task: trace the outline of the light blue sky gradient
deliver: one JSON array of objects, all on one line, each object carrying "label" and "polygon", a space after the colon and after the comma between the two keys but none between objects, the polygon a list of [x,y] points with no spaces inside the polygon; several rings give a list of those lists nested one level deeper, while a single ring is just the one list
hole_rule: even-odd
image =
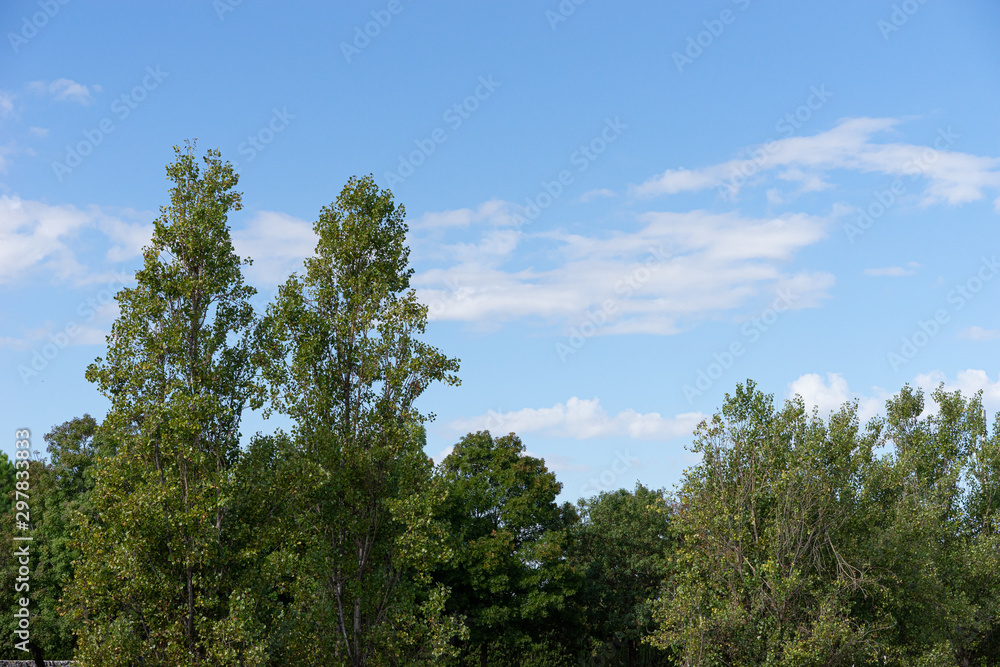
[{"label": "light blue sky gradient", "polygon": [[[0,446],[12,454],[15,428],[31,427],[38,449],[50,427],[86,412],[102,417],[108,403],[82,378],[85,365],[100,355],[115,311],[111,295],[132,276],[168,187],[163,169],[175,144],[197,137],[200,151],[218,147],[240,172],[244,209],[230,218],[237,250],[256,261],[248,275],[262,307],[314,246],[311,223],[351,175],[372,173],[407,209],[415,289],[431,309],[427,340],[461,360],[461,388],[431,387],[419,405],[438,417],[429,427],[428,453],[436,458],[468,430],[514,431],[560,475],[566,500],[636,482],[669,487],[695,459],[686,449],[693,427],[748,377],[781,401],[797,393],[824,412],[854,398],[868,418],[905,384],[983,390],[989,412],[1000,411],[998,217],[1000,213],[1000,5],[985,0],[809,3],[717,0],[703,3],[517,2],[244,2],[100,3],[5,2],[0,13],[0,276]],[[281,424],[247,415],[246,434]]]}]

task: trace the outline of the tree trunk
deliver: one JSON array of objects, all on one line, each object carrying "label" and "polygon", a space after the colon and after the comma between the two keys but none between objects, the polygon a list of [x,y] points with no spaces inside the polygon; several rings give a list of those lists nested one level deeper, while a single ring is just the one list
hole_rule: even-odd
[{"label": "tree trunk", "polygon": [[481,646],[480,653],[480,661],[481,667],[487,667],[488,649],[488,643],[484,642]]},{"label": "tree trunk", "polygon": [[638,664],[637,655],[637,650],[636,641],[633,639],[628,641],[628,663],[629,667],[634,667]]},{"label": "tree trunk", "polygon": [[42,649],[35,644],[30,644],[29,649],[36,667],[45,667],[44,657]]}]

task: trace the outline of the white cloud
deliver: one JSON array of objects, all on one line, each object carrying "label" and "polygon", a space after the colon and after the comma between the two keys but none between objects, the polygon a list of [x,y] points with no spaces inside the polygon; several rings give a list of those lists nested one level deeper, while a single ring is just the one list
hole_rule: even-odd
[{"label": "white cloud", "polygon": [[39,341],[44,340],[45,336],[52,332],[52,323],[47,320],[43,326],[34,329],[26,330],[21,338],[6,336],[0,338],[0,349],[8,349],[16,351],[24,351],[29,349]]},{"label": "white cloud", "polygon": [[12,282],[24,276],[32,269],[43,268],[64,279],[84,274],[84,267],[79,264],[66,242],[94,223],[94,216],[92,212],[83,211],[72,206],[52,206],[38,202],[2,195],[0,199],[0,284]]},{"label": "white cloud", "polygon": [[817,173],[807,173],[795,166],[784,171],[778,175],[778,179],[800,183],[798,193],[802,193],[820,191],[832,187],[830,183],[825,182]]},{"label": "white cloud", "polygon": [[979,341],[985,341],[994,340],[1000,338],[1000,329],[988,330],[978,326],[973,326],[959,332],[958,336],[959,338]]},{"label": "white cloud", "polygon": [[65,78],[61,78],[50,82],[40,81],[35,81],[28,84],[28,89],[37,94],[50,96],[56,101],[70,101],[89,106],[93,101],[91,91],[100,92],[102,88],[98,85],[88,86]]},{"label": "white cloud", "polygon": [[[78,285],[107,280],[109,263],[125,262],[141,255],[142,248],[151,241],[153,214],[125,209],[110,209],[93,206],[79,208],[69,205],[54,205],[0,194],[0,284],[10,283],[40,271],[60,280],[70,280]],[[246,227],[232,232],[234,248],[240,256],[253,258],[254,264],[246,270],[249,281],[272,286],[284,281],[292,271],[300,268],[303,259],[313,254],[316,241],[311,224],[282,213],[263,211],[252,218]]]},{"label": "white cloud", "polygon": [[280,212],[262,211],[255,215],[243,229],[233,230],[232,234],[234,249],[239,256],[253,258],[253,265],[245,269],[248,281],[252,284],[267,286],[275,286],[285,281],[293,271],[301,272],[303,260],[314,254],[317,238],[310,223]]},{"label": "white cloud", "polygon": [[915,262],[910,262],[906,267],[894,266],[890,267],[874,268],[865,269],[864,274],[869,276],[878,277],[900,277],[914,275],[916,271],[921,265]]},{"label": "white cloud", "polygon": [[37,137],[44,138],[48,136],[50,129],[46,128],[31,126],[33,127],[29,127],[29,132]]},{"label": "white cloud", "polygon": [[13,106],[14,98],[14,94],[7,91],[0,90],[0,117],[5,117],[9,115],[13,112],[14,104]]},{"label": "white cloud", "polygon": [[9,156],[16,154],[18,152],[13,141],[12,141],[5,145],[0,145],[0,173],[6,173],[10,165],[10,161]]},{"label": "white cloud", "polygon": [[58,280],[71,281],[78,285],[107,280],[109,273],[104,261],[98,262],[90,256],[81,259],[73,248],[91,248],[93,244],[80,242],[81,237],[96,231],[112,243],[104,259],[116,262],[127,260],[139,254],[142,244],[149,239],[150,226],[146,223],[129,222],[121,218],[138,218],[144,215],[127,209],[116,215],[94,205],[83,209],[68,205],[54,205],[0,194],[0,284],[9,283],[28,278],[40,271]]},{"label": "white cloud", "polygon": [[[826,380],[818,374],[810,373],[801,376],[788,385],[788,398],[798,394],[802,396],[807,408],[818,407],[820,414],[825,417],[839,409],[846,401],[857,400],[859,404],[859,419],[863,425],[875,415],[884,414],[885,402],[899,392],[900,387],[890,392],[874,386],[870,395],[849,390],[847,381],[838,373],[827,373]],[[972,398],[979,390],[983,391],[983,404],[989,413],[1000,411],[1000,377],[995,381],[991,380],[987,372],[979,369],[959,370],[954,379],[950,379],[946,374],[939,370],[916,375],[909,385],[924,391],[925,407],[921,416],[926,417],[937,412],[937,405],[930,396],[943,382],[945,390],[951,392],[959,390],[966,399]]]},{"label": "white cloud", "polygon": [[[946,391],[953,391],[960,390],[965,398],[971,398],[978,391],[983,391],[983,403],[988,412],[992,413],[1000,410],[1000,376],[996,381],[992,381],[985,370],[977,369],[965,369],[957,372],[954,379],[949,379],[942,371],[938,370],[916,376],[913,384],[923,389],[927,396],[943,382]],[[933,401],[928,398],[928,402],[933,405]]]},{"label": "white cloud", "polygon": [[844,404],[853,400],[858,400],[858,415],[860,423],[864,424],[880,411],[888,395],[880,391],[876,397],[866,396],[850,391],[847,381],[839,373],[827,373],[826,381],[820,374],[810,373],[801,376],[788,385],[788,397],[801,396],[808,410],[818,408],[820,415],[826,417],[838,411]]},{"label": "white cloud", "polygon": [[600,189],[594,189],[583,193],[580,197],[580,201],[585,203],[597,198],[607,198],[616,197],[617,195],[613,190],[602,188]]},{"label": "white cloud", "polygon": [[543,459],[548,470],[559,473],[564,472],[586,472],[591,470],[594,466],[578,463],[576,458],[558,454],[537,454],[526,451],[526,454],[535,458]]},{"label": "white cloud", "polygon": [[[44,325],[38,328],[26,331],[21,338],[6,336],[0,338],[0,349],[8,349],[19,352],[38,350],[44,345],[52,343],[58,347],[88,345],[104,345],[109,331],[75,320],[71,320],[56,328],[51,321],[46,321]],[[93,311],[95,320],[109,325],[119,313],[118,303],[113,301],[97,308]],[[71,322],[73,326],[67,332],[67,327]]]},{"label": "white cloud", "polygon": [[[106,258],[112,262],[121,262],[140,255],[144,246],[148,245],[151,240],[153,229],[152,222],[127,222],[115,217],[106,217],[98,221],[98,227],[113,244],[107,251]],[[133,211],[126,211],[129,217],[136,218],[149,217]]]},{"label": "white cloud", "polygon": [[452,453],[454,449],[454,445],[450,445],[440,452],[437,457],[431,457],[435,465],[440,465],[443,460]]},{"label": "white cloud", "polygon": [[467,227],[473,224],[506,225],[511,225],[515,222],[517,210],[515,205],[499,199],[492,199],[481,204],[475,209],[466,208],[436,212],[429,212],[407,223],[412,230],[428,230],[455,227]]},{"label": "white cloud", "polygon": [[[842,120],[833,129],[811,136],[780,139],[757,149],[760,160],[735,159],[693,170],[684,168],[670,169],[629,190],[635,196],[650,197],[703,190],[723,186],[734,196],[748,179],[740,174],[749,172],[757,180],[770,170],[780,169],[779,178],[801,182],[801,191],[819,190],[829,186],[821,176],[830,170],[847,170],[896,176],[924,177],[927,182],[921,204],[944,203],[957,204],[979,200],[987,189],[1000,190],[1000,158],[984,157],[946,150],[959,137],[944,129],[935,141],[941,148],[903,143],[877,143],[872,140],[874,135],[893,129],[900,121],[888,118],[855,118]],[[1000,209],[1000,196],[995,203]],[[752,171],[744,168],[753,164]]]},{"label": "white cloud", "polygon": [[[454,262],[451,266],[421,271],[412,281],[430,310],[430,319],[492,323],[527,316],[576,324],[591,310],[613,301],[614,311],[607,324],[598,329],[600,335],[642,332],[668,334],[682,330],[686,321],[724,310],[745,307],[783,287],[797,295],[793,308],[813,307],[819,303],[835,280],[830,273],[802,271],[790,274],[780,268],[800,250],[819,241],[826,233],[828,218],[800,214],[760,219],[745,218],[735,213],[716,214],[696,211],[685,213],[652,212],[638,216],[644,226],[635,232],[596,236],[557,232],[527,233],[501,227],[486,229],[476,243],[436,244],[430,252]],[[545,259],[554,262],[553,268],[507,267],[519,245],[529,241],[546,246]]]},{"label": "white cloud", "polygon": [[461,433],[486,429],[498,434],[513,432],[521,435],[538,431],[547,436],[586,439],[602,437],[624,437],[649,440],[666,440],[691,434],[698,423],[705,418],[704,414],[695,412],[679,414],[673,417],[664,417],[657,413],[639,413],[631,409],[622,411],[613,416],[607,414],[596,398],[588,400],[572,397],[564,403],[558,403],[549,408],[526,408],[516,411],[501,413],[490,411],[483,415],[451,422],[450,427],[455,431]]}]

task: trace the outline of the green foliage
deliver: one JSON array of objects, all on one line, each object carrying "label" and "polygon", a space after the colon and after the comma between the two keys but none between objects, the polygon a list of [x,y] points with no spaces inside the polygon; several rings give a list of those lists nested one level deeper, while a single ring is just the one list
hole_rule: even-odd
[{"label": "green foliage", "polygon": [[621,646],[634,657],[640,648],[638,644],[656,628],[652,620],[653,599],[659,596],[660,587],[669,574],[667,560],[675,549],[677,537],[672,522],[674,510],[664,490],[651,490],[637,483],[634,493],[623,489],[611,492],[603,492],[592,499],[581,499],[578,504],[581,521],[573,530],[571,557],[585,574],[586,584],[582,592],[581,603],[585,607],[588,633],[598,655],[605,653],[608,647]]},{"label": "green foliage", "polygon": [[446,590],[428,586],[428,570],[448,554],[443,542],[443,529],[429,518],[442,495],[431,483],[431,463],[423,451],[421,422],[430,417],[417,413],[413,402],[432,381],[457,384],[457,362],[417,339],[424,332],[427,311],[410,289],[403,206],[396,206],[389,191],[380,191],[370,177],[350,180],[334,203],[322,210],[314,228],[319,239],[315,256],[306,260],[305,276],[293,276],[281,287],[261,326],[261,340],[266,342],[261,361],[270,389],[271,408],[290,416],[296,424],[284,456],[296,493],[289,501],[297,543],[282,556],[294,581],[290,593],[295,602],[285,635],[285,653],[301,664],[399,664],[418,659],[435,659],[450,651],[448,641],[462,631],[456,620],[441,616]]},{"label": "green foliage", "polygon": [[112,329],[107,357],[89,366],[87,376],[113,404],[101,429],[118,450],[99,470],[93,495],[94,517],[84,520],[80,533],[81,562],[67,597],[67,608],[80,635],[78,658],[88,665],[138,663],[150,665],[257,664],[262,660],[256,626],[242,614],[247,586],[233,566],[232,486],[230,471],[238,450],[240,419],[244,406],[260,403],[251,362],[253,314],[249,301],[255,290],[242,282],[242,260],[234,254],[227,224],[228,212],[240,209],[240,194],[234,190],[238,177],[216,151],[208,151],[200,171],[190,144],[185,152],[175,147],[176,161],[166,167],[171,181],[170,206],[162,208],[134,288],[125,288],[116,295],[121,312]]},{"label": "green foliage", "polygon": [[562,486],[541,460],[525,454],[522,442],[513,434],[494,439],[487,430],[465,436],[441,464],[440,475],[449,493],[440,513],[449,526],[455,558],[437,571],[436,579],[453,589],[448,609],[465,618],[471,632],[465,651],[465,655],[487,656],[491,644],[524,654],[524,643],[549,635],[570,634],[583,628],[573,597],[581,584],[579,575],[565,558],[567,530],[578,518],[571,505],[558,506],[554,501]]},{"label": "green foliage", "polygon": [[13,494],[15,487],[15,468],[14,464],[7,456],[5,452],[0,452],[0,514],[6,513],[13,505]]},{"label": "green foliage", "polygon": [[38,631],[32,634],[32,642],[42,646],[47,659],[72,659],[76,642],[69,620],[58,613],[64,590],[73,577],[75,560],[81,555],[74,543],[77,527],[84,517],[93,513],[91,496],[95,482],[95,473],[102,450],[110,450],[97,438],[97,422],[89,414],[56,427],[45,436],[50,464],[42,468],[34,486],[33,512],[41,511],[36,528],[34,545],[40,556],[33,574],[33,601],[38,605],[39,615]]},{"label": "green foliage", "polygon": [[788,403],[780,412],[750,381],[726,399],[722,412],[698,427],[693,451],[703,454],[703,463],[685,474],[677,523],[684,539],[674,564],[674,575],[655,615],[661,627],[651,640],[654,645],[677,649],[685,662],[700,665],[730,665],[863,664],[874,654],[871,634],[878,628],[852,619],[848,609],[853,595],[872,596],[882,592],[863,564],[842,549],[843,536],[855,528],[860,465],[871,457],[872,438],[859,437],[854,406],[848,406],[832,419],[829,430],[818,418],[808,418],[800,399]]},{"label": "green foliage", "polygon": [[[863,487],[874,506],[865,518],[873,529],[862,546],[874,569],[881,573],[886,585],[884,607],[895,624],[886,634],[886,643],[897,652],[901,664],[996,664],[1000,659],[1000,607],[994,592],[1000,585],[1000,543],[998,537],[1000,480],[996,434],[988,438],[980,396],[968,400],[940,388],[932,394],[938,410],[922,417],[925,402],[922,393],[906,388],[887,404],[883,432],[894,453],[871,466]],[[946,662],[937,658],[944,650],[951,655]]]},{"label": "green foliage", "polygon": [[939,409],[923,417],[923,395],[907,387],[886,405],[886,416],[860,430],[856,404],[847,404],[826,423],[815,414],[807,417],[800,397],[778,410],[750,381],[727,398],[721,413],[699,426],[693,450],[703,455],[702,463],[685,474],[676,524],[684,539],[672,563],[672,573],[653,615],[661,625],[648,641],[677,651],[685,665],[976,665],[997,663],[998,587],[996,434],[987,440],[978,396],[971,401],[939,389],[933,394]]},{"label": "green foliage", "polygon": [[[19,481],[27,481],[31,522],[30,563],[30,590],[15,596],[16,571],[20,563],[12,559],[3,565],[1,577],[3,582],[0,598],[4,614],[5,635],[13,636],[14,625],[11,621],[16,598],[27,595],[31,602],[31,645],[49,660],[67,660],[72,658],[76,642],[70,622],[59,613],[63,591],[73,574],[74,561],[80,554],[72,545],[81,516],[91,512],[90,496],[94,483],[94,471],[102,445],[95,439],[96,423],[92,417],[85,415],[62,424],[44,436],[48,444],[49,461],[33,460],[26,471],[20,471]],[[0,530],[6,539],[23,531],[14,532],[11,514],[4,517]],[[0,657],[11,659],[23,659],[26,655],[5,645]]]}]

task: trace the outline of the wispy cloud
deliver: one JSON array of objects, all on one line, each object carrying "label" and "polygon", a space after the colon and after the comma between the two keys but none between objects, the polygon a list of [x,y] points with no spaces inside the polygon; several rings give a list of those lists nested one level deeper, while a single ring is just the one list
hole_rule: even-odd
[{"label": "wispy cloud", "polygon": [[964,339],[980,341],[985,341],[994,340],[1000,338],[1000,329],[989,330],[978,326],[973,326],[959,332],[958,337]]},{"label": "wispy cloud", "polygon": [[317,238],[310,223],[283,213],[271,211],[260,211],[241,229],[234,230],[232,234],[235,252],[242,257],[252,257],[253,265],[245,270],[250,283],[272,287],[284,282],[293,271],[301,270],[304,258],[314,255]]},{"label": "wispy cloud", "polygon": [[[884,414],[884,405],[898,390],[890,392],[878,387],[873,387],[869,394],[850,390],[846,379],[839,373],[827,373],[825,380],[819,373],[804,374],[788,385],[788,398],[800,394],[809,410],[816,406],[823,417],[838,410],[844,403],[857,400],[859,407],[859,420],[863,424],[877,415]],[[946,391],[960,391],[966,399],[972,398],[977,392],[982,391],[984,405],[988,411],[1000,410],[1000,378],[993,382],[985,370],[977,369],[968,369],[957,372],[954,378],[949,378],[943,371],[937,370],[915,376],[910,385],[922,390],[925,395],[925,407],[922,417],[937,412],[937,405],[929,396],[943,383]]]},{"label": "wispy cloud", "polygon": [[580,201],[585,203],[598,198],[610,198],[618,196],[613,190],[602,188],[600,189],[594,189],[583,193],[580,197]]},{"label": "wispy cloud", "polygon": [[[2,195],[0,199],[0,284],[30,279],[33,274],[81,284],[92,283],[106,278],[109,264],[125,262],[138,256],[151,239],[153,214],[126,209],[111,209],[94,206],[80,208],[69,205],[51,205],[43,202]],[[292,271],[299,269],[304,258],[313,254],[316,242],[312,224],[279,212],[261,211],[251,218],[245,226],[232,232],[234,247],[240,256],[253,258],[253,265],[247,269],[248,280],[269,287],[284,281]]]},{"label": "wispy cloud", "polygon": [[[982,199],[985,190],[1000,190],[1000,159],[906,143],[877,143],[873,138],[896,127],[901,121],[890,118],[854,118],[842,120],[833,129],[810,136],[781,139],[759,148],[767,151],[768,157],[759,167],[759,174],[777,170],[779,179],[799,181],[805,190],[819,190],[830,186],[823,176],[831,170],[847,170],[865,173],[878,173],[894,176],[920,176],[928,180],[921,202],[925,205],[935,203],[958,204]],[[696,169],[674,168],[631,188],[630,192],[637,197],[651,197],[703,190],[725,185],[734,194],[740,189],[733,177],[747,160],[735,159]],[[949,130],[941,130],[948,135],[948,141],[939,143],[947,147],[957,136]],[[1000,207],[1000,197],[995,203]]]},{"label": "wispy cloud", "polygon": [[665,417],[658,413],[639,413],[632,409],[624,410],[612,416],[607,414],[597,398],[588,399],[574,398],[547,408],[526,408],[512,412],[499,413],[491,411],[483,415],[451,422],[450,426],[453,431],[460,433],[487,429],[497,433],[540,433],[547,436],[586,439],[605,437],[624,437],[648,440],[666,440],[691,434],[696,426],[706,416],[699,412],[684,413],[671,417]]},{"label": "wispy cloud", "polygon": [[867,396],[851,391],[845,378],[839,373],[827,373],[826,378],[816,373],[809,373],[801,376],[788,385],[788,397],[801,396],[808,410],[816,408],[822,417],[826,417],[837,411],[846,403],[857,400],[858,404],[859,421],[863,424],[879,413],[889,394],[878,389],[875,396]]},{"label": "wispy cloud", "polygon": [[427,213],[407,223],[412,230],[430,230],[456,227],[464,228],[474,224],[484,223],[490,225],[513,225],[517,217],[517,208],[514,204],[498,199],[492,199],[481,204],[474,209],[466,208]]},{"label": "wispy cloud", "polygon": [[11,163],[10,156],[15,155],[18,151],[13,141],[11,141],[4,145],[0,145],[0,173],[6,173]]},{"label": "wispy cloud", "polygon": [[88,86],[66,78],[60,78],[50,82],[42,81],[33,81],[28,84],[28,90],[36,94],[49,96],[56,101],[64,101],[75,102],[86,106],[93,102],[92,92],[99,92],[103,89],[98,85]]},{"label": "wispy cloud", "polygon": [[911,262],[905,267],[895,266],[879,268],[871,268],[863,270],[865,275],[876,277],[900,277],[912,275],[916,274],[916,269],[921,267],[920,263]]},{"label": "wispy cloud", "polygon": [[14,94],[8,91],[0,90],[0,117],[4,117],[8,116],[13,112],[14,106]]},{"label": "wispy cloud", "polygon": [[987,410],[992,411],[1000,410],[1000,377],[995,381],[991,380],[988,373],[981,369],[965,369],[957,372],[954,378],[949,378],[944,372],[937,370],[916,376],[914,384],[928,392],[935,390],[942,382],[946,391],[961,391],[966,398],[973,397],[978,391],[983,391],[983,403]]},{"label": "wispy cloud", "polygon": [[[62,331],[55,327],[51,321],[47,321],[42,327],[26,331],[21,338],[6,336],[0,336],[0,349],[7,349],[19,352],[27,351],[38,347],[40,343],[50,342],[50,334]],[[66,344],[71,346],[88,345],[104,345],[109,332],[101,328],[85,324],[75,324],[73,337],[65,336]],[[116,303],[112,303],[95,310],[96,316],[102,323],[109,324],[119,311]]]},{"label": "wispy cloud", "polygon": [[[138,255],[142,245],[149,237],[149,225],[142,223],[129,222],[98,207],[92,206],[83,209],[68,205],[52,205],[37,201],[2,195],[0,199],[0,284],[26,280],[38,271],[50,278],[84,284],[106,279],[107,271],[104,260],[121,261]],[[81,260],[76,249],[88,245],[76,243],[82,234],[94,231],[101,233],[109,244],[105,256],[100,262],[88,257]],[[140,215],[124,210],[123,214]]]},{"label": "wispy cloud", "polygon": [[[425,270],[414,276],[413,283],[426,303],[443,303],[431,314],[435,319],[474,322],[495,322],[530,317],[556,321],[580,317],[584,312],[613,298],[618,305],[612,322],[601,328],[601,335],[638,332],[668,334],[682,330],[685,322],[725,310],[743,307],[781,287],[794,286],[797,296],[795,308],[817,306],[835,280],[831,273],[806,271],[786,272],[781,269],[798,251],[823,239],[830,219],[802,214],[756,219],[732,213],[718,214],[696,211],[684,213],[652,212],[638,216],[643,228],[633,232],[589,236],[558,231],[528,234],[499,226],[480,231],[478,243],[435,244],[436,255],[453,262],[450,266]],[[555,265],[548,269],[512,267],[515,251],[528,240],[545,248],[544,256]],[[641,288],[632,278],[642,274]],[[452,298],[460,290],[462,299]]]}]

